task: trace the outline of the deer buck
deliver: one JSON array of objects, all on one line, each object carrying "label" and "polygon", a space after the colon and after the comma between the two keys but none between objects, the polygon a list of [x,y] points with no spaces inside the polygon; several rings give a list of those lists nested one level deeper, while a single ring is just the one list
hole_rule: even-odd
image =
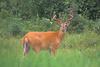
[{"label": "deer buck", "polygon": [[26,55],[28,53],[29,49],[29,47],[33,47],[32,48],[36,53],[40,52],[41,49],[50,49],[51,54],[55,55],[57,49],[60,45],[62,39],[64,35],[64,32],[66,32],[66,30],[70,23],[73,17],[73,10],[71,10],[67,20],[66,20],[63,24],[61,20],[56,18],[56,14],[53,18],[56,22],[57,23],[60,25],[60,29],[58,31],[54,32],[50,31],[46,32],[29,32],[22,38],[22,42],[24,50],[24,55]]}]

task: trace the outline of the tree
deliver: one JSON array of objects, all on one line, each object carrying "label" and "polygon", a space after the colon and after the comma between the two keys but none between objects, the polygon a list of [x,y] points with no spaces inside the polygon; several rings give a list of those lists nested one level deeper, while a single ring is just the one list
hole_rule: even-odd
[{"label": "tree", "polygon": [[100,3],[99,5],[100,1],[100,0],[76,0],[76,2],[78,6],[79,10],[78,8],[78,13],[81,14],[89,19],[95,20],[100,18]]}]

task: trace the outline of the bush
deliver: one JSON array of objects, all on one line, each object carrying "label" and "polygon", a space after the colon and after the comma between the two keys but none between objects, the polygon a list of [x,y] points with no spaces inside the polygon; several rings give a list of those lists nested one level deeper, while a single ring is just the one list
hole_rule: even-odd
[{"label": "bush", "polygon": [[21,19],[17,18],[8,18],[10,19],[8,27],[8,31],[10,35],[14,36],[21,35],[23,31],[23,25]]},{"label": "bush", "polygon": [[80,15],[76,14],[73,19],[69,27],[68,26],[68,30],[69,32],[73,32],[76,33],[74,32],[81,33],[85,31],[88,32],[89,31],[93,31],[99,34],[100,32],[100,20],[95,21],[91,20],[89,20]]},{"label": "bush", "polygon": [[12,23],[10,26],[9,31],[11,35],[15,36],[21,33],[21,29],[19,25],[16,23]]},{"label": "bush", "polygon": [[4,19],[11,16],[11,15],[7,10],[3,9],[1,9],[0,16],[0,18]]},{"label": "bush", "polygon": [[4,37],[2,36],[6,37],[11,36],[15,36],[19,34],[20,35],[21,35],[23,31],[23,27],[24,27],[21,20],[18,18],[8,17],[10,18],[0,19],[1,23],[0,24],[0,36]]},{"label": "bush", "polygon": [[88,22],[89,21],[82,16],[77,14],[76,14],[73,19],[68,29],[69,32],[75,32],[80,33],[84,31],[85,30],[85,26],[86,26]]}]

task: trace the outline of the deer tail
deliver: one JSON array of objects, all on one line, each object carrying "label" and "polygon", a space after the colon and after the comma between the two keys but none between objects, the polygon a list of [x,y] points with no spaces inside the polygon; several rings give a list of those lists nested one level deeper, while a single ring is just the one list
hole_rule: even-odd
[{"label": "deer tail", "polygon": [[24,37],[21,41],[21,42],[23,46],[23,50],[24,56],[29,52],[29,41],[27,37]]}]

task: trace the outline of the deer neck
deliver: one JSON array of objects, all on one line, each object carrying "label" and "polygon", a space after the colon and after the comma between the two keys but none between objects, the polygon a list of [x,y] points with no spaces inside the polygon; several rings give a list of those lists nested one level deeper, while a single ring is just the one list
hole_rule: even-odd
[{"label": "deer neck", "polygon": [[61,41],[62,40],[64,35],[64,32],[63,32],[59,30],[58,33],[58,39],[59,37]]}]

